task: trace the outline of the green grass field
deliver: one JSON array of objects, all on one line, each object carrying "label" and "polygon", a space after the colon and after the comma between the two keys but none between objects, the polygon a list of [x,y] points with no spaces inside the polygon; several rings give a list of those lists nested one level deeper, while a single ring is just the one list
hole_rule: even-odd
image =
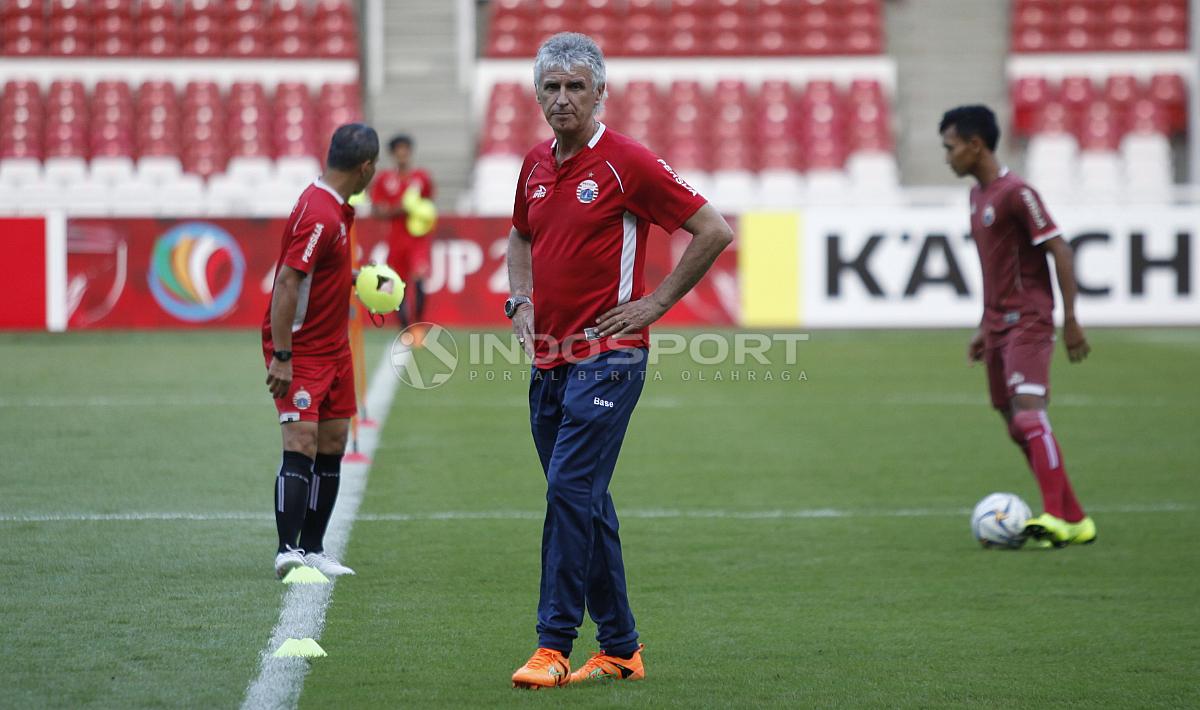
[{"label": "green grass field", "polygon": [[[1054,551],[984,552],[969,538],[967,509],[991,490],[1013,490],[1038,508],[1037,487],[986,401],[982,369],[965,367],[965,332],[814,333],[794,366],[734,366],[696,366],[680,355],[659,364],[633,420],[614,481],[632,600],[646,649],[646,682],[526,693],[510,689],[507,676],[532,652],[544,483],[528,432],[523,367],[461,365],[451,382],[435,391],[401,389],[386,423],[345,559],[360,575],[337,583],[321,641],[330,657],[313,661],[300,698],[301,708],[546,706],[745,707],[1194,707],[1200,705],[1200,380],[1199,330],[1096,330],[1092,359],[1075,367],[1057,352],[1051,416],[1078,492],[1100,527],[1097,545]],[[0,707],[234,707],[240,704],[279,613],[283,590],[270,571],[275,539],[270,499],[279,446],[273,409],[265,394],[256,333],[0,335],[0,534],[4,541],[0,604]],[[578,665],[595,649],[591,624],[583,628],[572,659]],[[376,332],[369,353],[375,361],[387,338]],[[178,519],[131,519],[163,512]]]}]

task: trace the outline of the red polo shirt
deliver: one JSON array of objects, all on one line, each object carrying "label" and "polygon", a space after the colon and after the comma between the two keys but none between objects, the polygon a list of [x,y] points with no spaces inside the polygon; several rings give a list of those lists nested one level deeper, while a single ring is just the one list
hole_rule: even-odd
[{"label": "red polo shirt", "polygon": [[[276,270],[283,264],[306,274],[300,284],[292,331],[292,350],[296,356],[330,356],[349,352],[348,328],[349,304],[352,283],[348,232],[355,220],[355,212],[334,189],[318,179],[301,194],[284,229]],[[273,350],[271,328],[271,308],[269,303],[261,326],[264,351]]]},{"label": "red polo shirt", "polygon": [[644,296],[645,243],[651,222],[669,233],[676,231],[707,202],[665,162],[636,141],[600,125],[585,149],[559,165],[554,158],[554,140],[537,145],[525,157],[516,191],[512,226],[531,238],[535,332],[537,337],[534,364],[543,370],[617,348],[644,347],[648,344],[649,329],[622,339],[589,339],[585,330],[595,328],[598,316],[616,306]]}]

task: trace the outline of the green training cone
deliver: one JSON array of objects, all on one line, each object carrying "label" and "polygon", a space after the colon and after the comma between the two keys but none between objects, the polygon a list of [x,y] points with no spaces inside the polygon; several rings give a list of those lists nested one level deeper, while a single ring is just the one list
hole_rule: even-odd
[{"label": "green training cone", "polygon": [[282,580],[284,584],[324,584],[330,581],[324,574],[317,569],[309,566],[301,566],[292,569]]},{"label": "green training cone", "polygon": [[321,646],[312,638],[297,639],[289,638],[275,651],[273,655],[278,658],[291,657],[301,657],[305,658],[324,657],[328,655]]}]

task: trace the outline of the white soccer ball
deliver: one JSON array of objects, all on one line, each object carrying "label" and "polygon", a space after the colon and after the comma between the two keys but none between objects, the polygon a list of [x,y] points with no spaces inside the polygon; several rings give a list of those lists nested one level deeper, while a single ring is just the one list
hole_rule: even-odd
[{"label": "white soccer ball", "polygon": [[986,496],[975,506],[971,519],[971,528],[973,536],[986,548],[1017,549],[1025,543],[1023,529],[1026,521],[1032,516],[1031,509],[1019,496],[1011,493],[997,492]]}]

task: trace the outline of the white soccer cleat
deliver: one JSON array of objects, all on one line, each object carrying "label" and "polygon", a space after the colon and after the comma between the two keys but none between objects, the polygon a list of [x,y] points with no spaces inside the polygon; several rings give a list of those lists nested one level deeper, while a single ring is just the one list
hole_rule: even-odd
[{"label": "white soccer cleat", "polygon": [[324,552],[317,553],[309,553],[304,556],[304,563],[308,566],[312,567],[320,571],[328,577],[335,577],[356,574],[354,570],[346,566],[334,557]]},{"label": "white soccer cleat", "polygon": [[275,559],[275,570],[277,577],[281,579],[287,575],[294,568],[305,566],[306,562],[303,549],[287,548],[286,552],[278,553]]}]

